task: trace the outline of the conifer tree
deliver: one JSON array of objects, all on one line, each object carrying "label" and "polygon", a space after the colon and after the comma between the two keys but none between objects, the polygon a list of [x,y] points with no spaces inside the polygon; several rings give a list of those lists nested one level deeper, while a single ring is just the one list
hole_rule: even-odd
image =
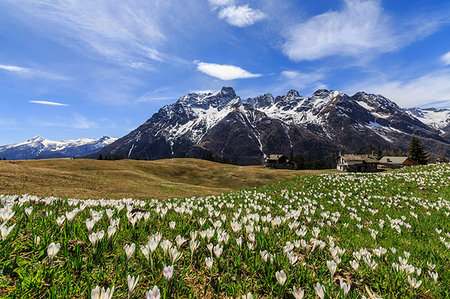
[{"label": "conifer tree", "polygon": [[428,155],[425,151],[423,146],[421,142],[418,138],[413,136],[409,147],[408,154],[409,157],[418,163],[422,165],[426,165],[427,163]]}]

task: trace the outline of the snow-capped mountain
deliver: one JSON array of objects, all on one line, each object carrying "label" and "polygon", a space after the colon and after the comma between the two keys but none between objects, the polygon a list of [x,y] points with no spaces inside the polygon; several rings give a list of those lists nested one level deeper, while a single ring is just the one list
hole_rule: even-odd
[{"label": "snow-capped mountain", "polygon": [[105,136],[98,139],[90,138],[83,138],[75,140],[57,141],[49,140],[39,136],[37,136],[26,141],[10,145],[0,146],[0,157],[4,157],[9,160],[14,159],[32,159],[36,158],[40,159],[45,158],[59,158],[80,157],[97,152],[106,146],[117,140],[118,139]]},{"label": "snow-capped mountain", "polygon": [[[200,157],[211,155],[244,164],[260,164],[265,156],[275,153],[296,154],[331,159],[333,153],[340,151],[351,152],[370,147],[374,149],[407,151],[412,135],[420,137],[427,150],[438,155],[450,157],[450,139],[447,129],[422,120],[408,110],[404,110],[388,99],[382,96],[359,92],[352,96],[337,91],[327,90],[319,90],[308,97],[303,97],[295,90],[290,90],[286,95],[275,97],[268,93],[254,98],[241,99],[231,87],[225,87],[214,93],[193,93],[183,96],[175,103],[163,107],[141,126],[103,149],[101,154],[113,156],[117,155],[131,158],[154,159],[176,157]],[[434,118],[427,110],[418,110],[429,118]]]},{"label": "snow-capped mountain", "polygon": [[437,129],[443,129],[450,126],[450,109],[446,109],[426,108],[423,109],[419,108],[413,108],[405,110],[406,112],[420,120],[420,121]]}]

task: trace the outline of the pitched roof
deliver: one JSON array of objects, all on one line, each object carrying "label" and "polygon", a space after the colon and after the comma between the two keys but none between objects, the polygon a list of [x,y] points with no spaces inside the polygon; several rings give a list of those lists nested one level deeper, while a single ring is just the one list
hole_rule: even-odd
[{"label": "pitched roof", "polygon": [[381,158],[379,162],[381,163],[390,164],[402,164],[409,158],[404,156],[397,157],[399,156],[385,156]]},{"label": "pitched roof", "polygon": [[268,159],[273,160],[277,160],[285,155],[279,154],[272,154],[270,155],[269,155]]},{"label": "pitched roof", "polygon": [[367,163],[376,163],[379,161],[371,157],[368,156],[370,155],[364,155],[346,154],[342,154],[344,155],[340,155],[347,161],[363,161]]}]

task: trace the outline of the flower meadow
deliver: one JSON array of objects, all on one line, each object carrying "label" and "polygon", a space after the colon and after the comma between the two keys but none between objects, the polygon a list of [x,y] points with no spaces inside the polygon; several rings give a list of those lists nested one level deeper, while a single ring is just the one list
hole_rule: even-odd
[{"label": "flower meadow", "polygon": [[450,298],[450,194],[449,187],[450,167],[449,163],[408,168],[391,172],[372,174],[330,174],[299,177],[267,186],[214,196],[159,200],[135,200],[128,198],[117,200],[94,199],[90,200],[51,197],[41,198],[29,195],[1,195],[0,296],[6,298],[259,298]]}]

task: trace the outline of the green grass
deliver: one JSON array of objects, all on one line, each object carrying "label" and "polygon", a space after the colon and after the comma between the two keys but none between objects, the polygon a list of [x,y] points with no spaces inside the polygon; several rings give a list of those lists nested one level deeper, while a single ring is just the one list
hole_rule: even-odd
[{"label": "green grass", "polygon": [[[303,176],[268,185],[225,194],[181,199],[153,200],[88,201],[53,198],[44,199],[28,196],[4,196],[0,198],[5,209],[12,209],[15,213],[5,226],[16,224],[6,239],[0,243],[0,296],[7,298],[89,297],[94,286],[115,287],[114,298],[125,298],[128,292],[127,275],[140,277],[132,298],[142,298],[155,284],[161,290],[162,298],[212,298],[239,297],[250,292],[257,298],[293,297],[291,291],[294,286],[305,290],[305,298],[316,298],[315,286],[318,282],[325,287],[325,298],[345,297],[339,285],[341,279],[352,284],[348,298],[376,297],[389,298],[450,298],[449,284],[450,254],[450,192],[449,188],[450,164],[415,167],[381,174],[330,174]],[[117,232],[109,241],[106,235],[95,247],[91,244],[85,221],[93,217],[91,210],[99,212],[114,208],[113,219],[120,219]],[[174,263],[174,276],[168,282],[162,275],[164,266],[173,264],[170,258],[159,245],[148,262],[139,247],[147,244],[149,236],[160,232],[163,240],[169,240],[183,256]],[[213,254],[213,268],[207,269],[204,259],[212,255],[207,248],[208,243],[223,246],[223,253],[218,257]],[[56,218],[84,205],[73,221],[57,225]],[[91,232],[106,231],[111,223],[104,212]],[[47,253],[47,248],[52,241],[62,246],[51,265]],[[410,253],[405,266],[415,273],[393,270],[393,263],[400,264],[400,260]],[[197,232],[199,245],[194,254],[190,253],[191,232]],[[136,244],[136,250],[128,262],[125,253],[124,244]],[[341,260],[333,277],[327,267],[327,261]],[[349,262],[357,259],[357,252],[366,252],[366,257],[360,257],[358,270],[354,270]],[[284,285],[278,284],[275,273],[282,270],[288,275]],[[408,282],[408,277],[423,281],[418,289],[413,289]],[[330,248],[346,249],[339,259],[332,256]],[[188,240],[178,248],[174,243],[178,234]],[[200,235],[208,229],[215,229],[210,241]],[[140,213],[147,213],[148,219],[142,218],[133,226],[131,219],[140,217]],[[439,273],[436,283],[429,275],[428,271]],[[386,253],[378,257],[374,250],[383,247]],[[265,261],[261,255],[265,250],[273,257]],[[292,266],[286,252],[298,259]],[[25,208],[33,206],[31,217],[26,215]],[[34,236],[40,236],[41,242],[37,245],[33,242]],[[236,238],[243,238],[242,246],[237,245]],[[176,226],[172,229],[169,224],[173,221]],[[377,264],[372,270],[369,262]],[[206,220],[203,225],[198,221],[202,218]],[[314,229],[321,231],[314,237]]]}]

